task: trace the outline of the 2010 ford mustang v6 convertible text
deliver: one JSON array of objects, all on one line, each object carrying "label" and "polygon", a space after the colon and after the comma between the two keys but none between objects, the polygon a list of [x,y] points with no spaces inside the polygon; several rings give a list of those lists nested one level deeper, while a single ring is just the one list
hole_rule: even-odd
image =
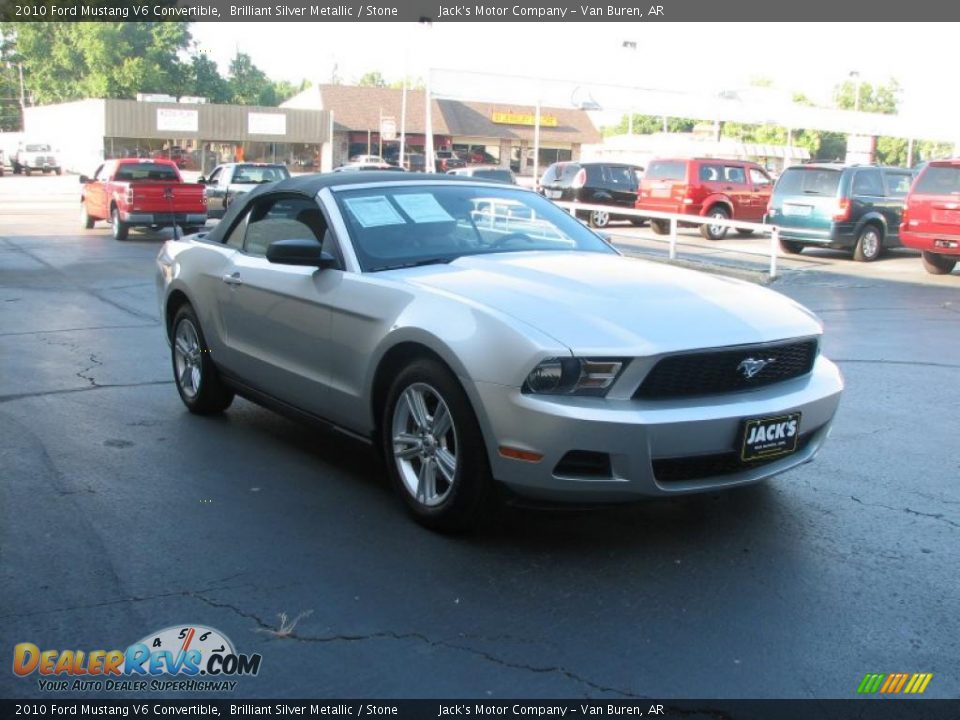
[{"label": "2010 ford mustang v6 convertible text", "polygon": [[329,424],[379,446],[398,492],[418,521],[440,530],[467,527],[481,517],[496,481],[523,495],[562,501],[608,502],[709,490],[757,482],[811,459],[825,440],[843,389],[840,372],[818,349],[823,327],[812,313],[777,293],[747,283],[624,257],[581,223],[532,191],[465,178],[366,173],[304,176],[264,186],[236,200],[215,230],[165,243],[158,258],[158,288],[178,392],[192,413],[223,412],[236,393],[277,410]]}]

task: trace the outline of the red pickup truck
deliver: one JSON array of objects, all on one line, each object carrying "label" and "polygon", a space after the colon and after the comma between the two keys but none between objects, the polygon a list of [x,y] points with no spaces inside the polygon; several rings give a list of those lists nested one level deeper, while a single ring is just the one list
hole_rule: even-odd
[{"label": "red pickup truck", "polygon": [[83,185],[81,200],[81,224],[89,230],[97,220],[107,220],[111,223],[113,238],[125,241],[131,226],[146,226],[157,228],[174,222],[182,227],[184,235],[195,231],[207,222],[207,205],[203,185],[184,182],[175,163],[169,160],[129,158],[105,161],[97,170],[92,178],[81,175],[79,180]]}]

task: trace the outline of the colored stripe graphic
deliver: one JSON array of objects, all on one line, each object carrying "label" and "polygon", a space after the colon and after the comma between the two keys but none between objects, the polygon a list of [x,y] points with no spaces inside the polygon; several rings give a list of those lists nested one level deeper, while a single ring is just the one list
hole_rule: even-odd
[{"label": "colored stripe graphic", "polygon": [[894,673],[890,674],[872,673],[866,673],[857,689],[857,694],[872,694],[876,693],[887,694],[920,694],[924,692],[933,677],[933,673]]}]

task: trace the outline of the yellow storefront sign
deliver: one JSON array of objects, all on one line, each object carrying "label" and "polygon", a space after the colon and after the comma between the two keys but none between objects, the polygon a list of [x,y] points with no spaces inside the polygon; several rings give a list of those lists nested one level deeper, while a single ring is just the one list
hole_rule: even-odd
[{"label": "yellow storefront sign", "polygon": [[[493,112],[491,117],[492,123],[503,124],[533,126],[537,123],[535,114],[521,113],[499,112]],[[541,127],[558,127],[558,121],[556,116],[540,114],[540,123]]]}]

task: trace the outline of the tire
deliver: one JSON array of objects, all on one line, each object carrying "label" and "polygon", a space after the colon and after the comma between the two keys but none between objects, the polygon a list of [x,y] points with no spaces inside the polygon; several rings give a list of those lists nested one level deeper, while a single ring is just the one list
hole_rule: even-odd
[{"label": "tire", "polygon": [[610,223],[610,213],[607,211],[591,211],[589,217],[589,225],[593,228],[604,228]]},{"label": "tire", "polygon": [[[399,373],[389,389],[382,413],[380,428],[382,451],[392,484],[415,519],[425,527],[442,532],[457,532],[472,529],[482,520],[492,497],[492,481],[483,437],[469,400],[456,378],[445,366],[433,359],[423,358],[412,361]],[[444,426],[437,438],[435,425],[438,421]],[[441,413],[441,402],[448,412]]]},{"label": "tire", "polygon": [[23,169],[23,174],[26,176],[30,176],[31,172],[30,168],[26,166],[23,166],[22,171]]},{"label": "tire", "polygon": [[783,239],[779,239],[779,246],[782,252],[786,254],[795,255],[799,254],[804,250],[804,245],[800,242]]},{"label": "tire", "polygon": [[632,225],[636,227],[642,227],[647,223],[647,219],[643,218],[632,217],[628,219]]},{"label": "tire", "polygon": [[12,164],[12,168],[13,174],[17,175],[21,174],[22,169],[20,165],[15,162]]},{"label": "tire", "polygon": [[926,251],[922,251],[922,258],[923,266],[927,273],[935,275],[945,275],[952,272],[957,263],[957,258],[943,255]]},{"label": "tire", "polygon": [[853,254],[853,260],[860,262],[871,262],[879,258],[882,253],[883,247],[883,233],[876,225],[868,224],[861,229]]},{"label": "tire", "polygon": [[56,168],[55,171],[56,175],[60,176],[61,174],[62,176],[62,169],[60,168]]},{"label": "tire", "polygon": [[754,234],[754,229],[739,228],[735,228],[738,235],[746,237],[746,236],[750,236]]},{"label": "tire", "polygon": [[90,229],[94,228],[95,219],[90,216],[87,211],[86,206],[84,202],[81,203],[80,220],[81,226],[85,229]]},{"label": "tire", "polygon": [[176,313],[171,329],[171,359],[175,385],[183,403],[192,414],[211,415],[222,413],[234,400],[234,392],[223,383],[213,362],[194,310],[189,304],[183,304]]},{"label": "tire", "polygon": [[650,224],[651,228],[656,235],[665,235],[669,233],[670,229],[670,225],[669,221],[663,220],[651,219]]},{"label": "tire", "polygon": [[[724,226],[712,226],[708,224],[702,224],[700,228],[701,235],[706,239],[714,241],[721,240],[725,237],[728,231],[728,227]],[[726,220],[730,219],[730,213],[722,206],[717,205],[713,207],[708,211],[707,216],[715,219]]]},{"label": "tire", "polygon": [[118,241],[125,241],[128,236],[129,228],[128,224],[121,221],[118,208],[114,206],[111,210],[111,225],[113,238]]}]

